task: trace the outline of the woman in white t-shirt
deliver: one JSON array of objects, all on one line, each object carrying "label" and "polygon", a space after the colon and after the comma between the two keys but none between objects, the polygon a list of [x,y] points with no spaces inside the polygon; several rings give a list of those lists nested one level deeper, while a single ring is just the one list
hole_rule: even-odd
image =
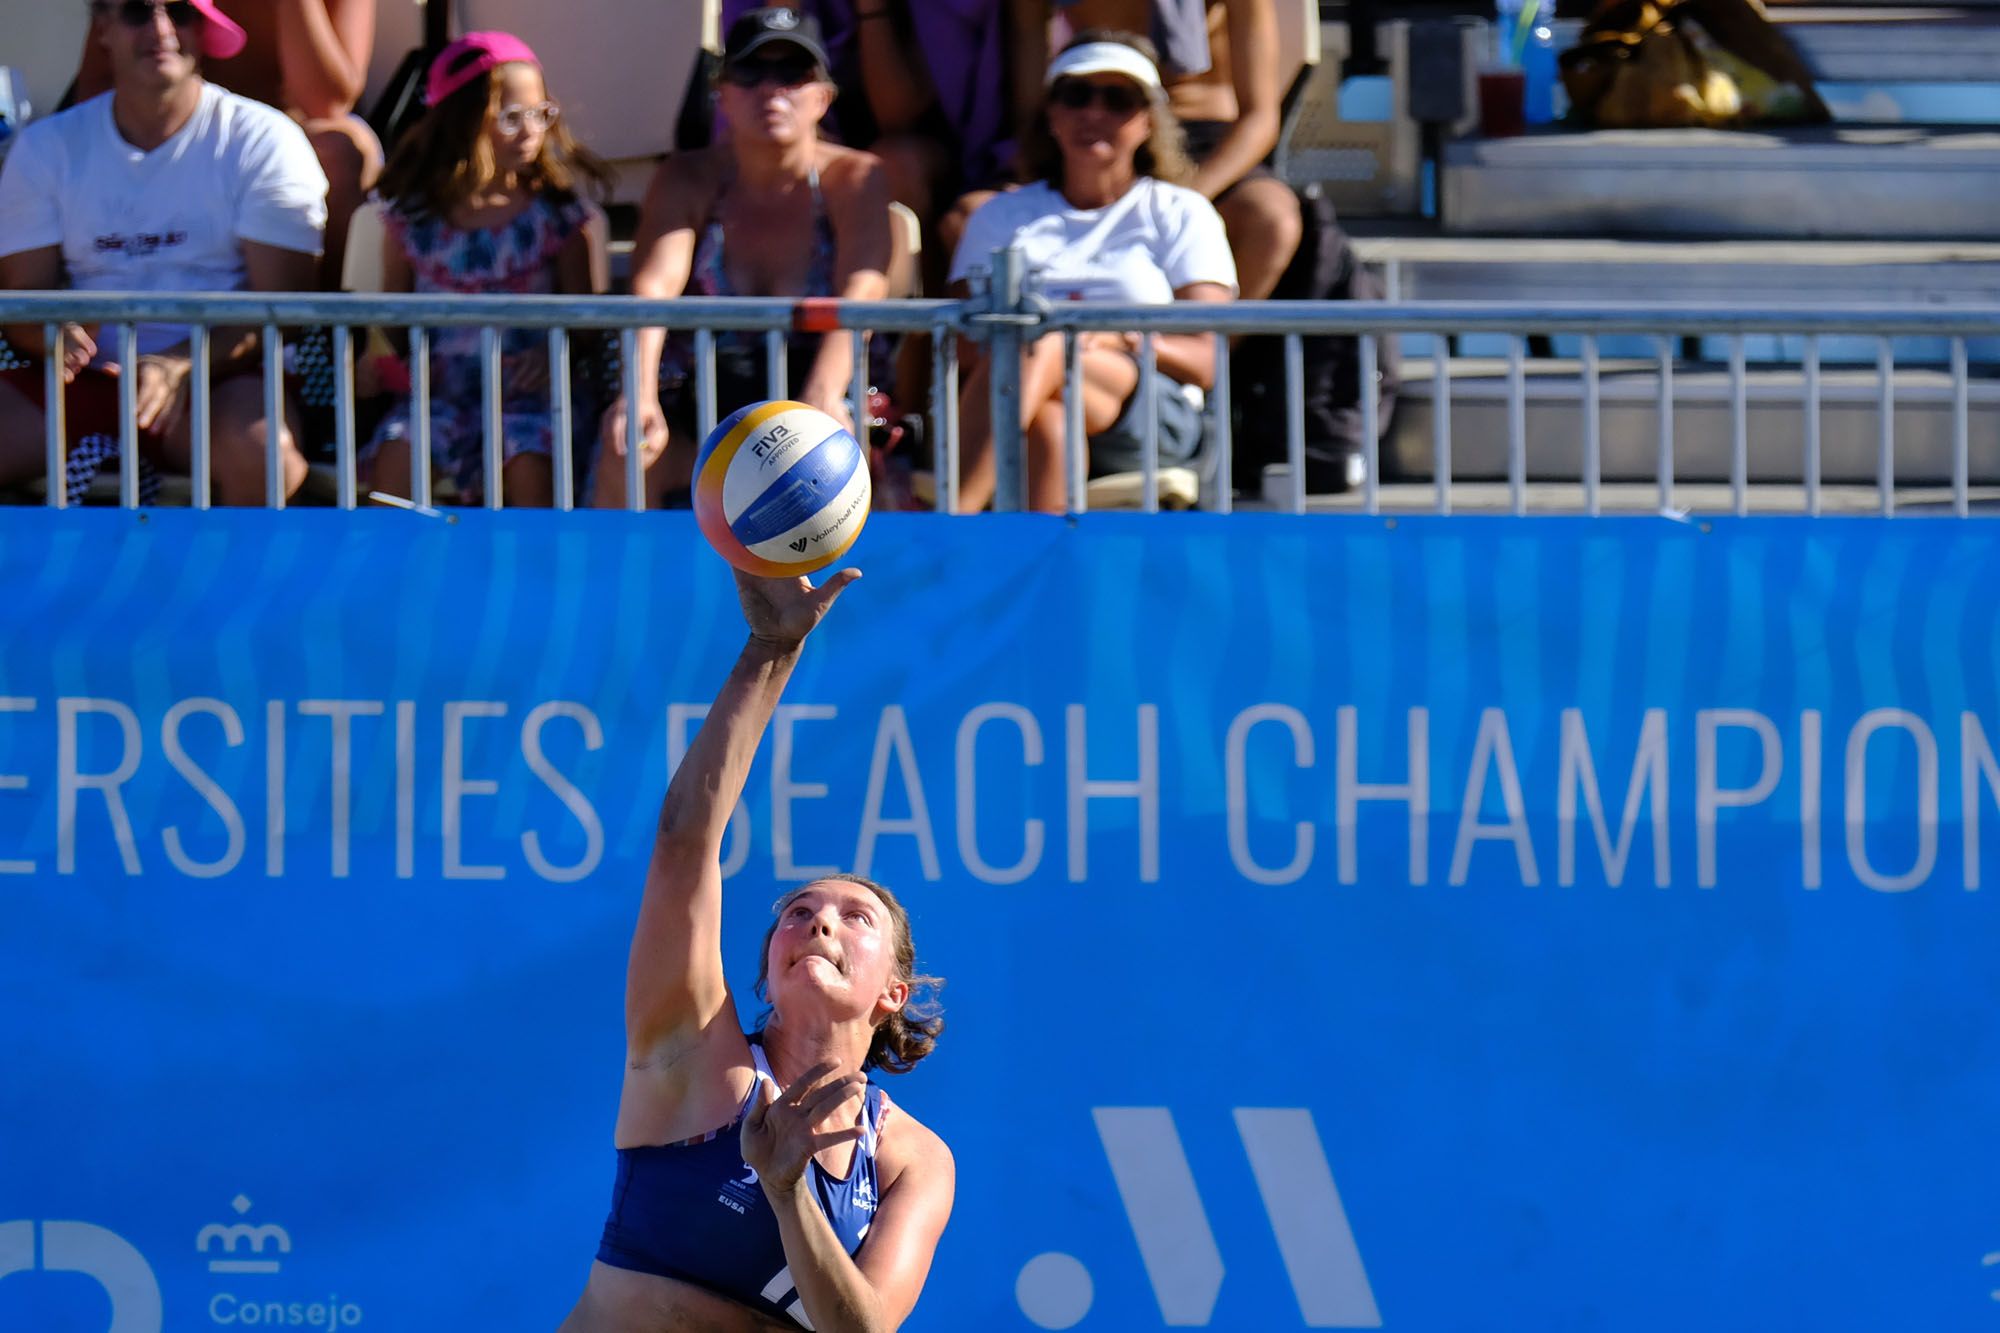
[{"label": "woman in white t-shirt", "polygon": [[[1150,42],[1128,33],[1084,32],[1052,61],[1045,75],[1043,105],[1021,149],[1032,183],[991,198],[970,217],[952,263],[951,280],[963,291],[985,278],[994,251],[1013,244],[1023,252],[1030,287],[1049,298],[1133,304],[1233,300],[1237,276],[1222,221],[1209,201],[1185,184],[1194,177],[1178,125],[1165,102]],[[1080,376],[1092,474],[1135,471],[1141,466],[1143,404],[1139,403],[1138,335],[1096,332],[1080,336]],[[1022,357],[1021,418],[1027,443],[1026,504],[1033,509],[1059,513],[1066,506],[1062,339],[1053,334],[1034,343]],[[1162,467],[1191,460],[1201,439],[1200,394],[1214,382],[1216,338],[1205,334],[1155,335]],[[989,367],[982,351],[968,363],[961,403],[960,510],[975,513],[988,505],[995,490]]]}]

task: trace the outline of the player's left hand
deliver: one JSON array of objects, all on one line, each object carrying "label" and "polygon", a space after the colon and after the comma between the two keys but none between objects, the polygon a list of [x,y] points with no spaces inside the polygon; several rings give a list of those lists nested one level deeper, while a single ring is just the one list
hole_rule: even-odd
[{"label": "player's left hand", "polygon": [[[813,1067],[781,1093],[773,1081],[760,1075],[758,1091],[740,1127],[740,1149],[745,1164],[753,1168],[767,1191],[783,1194],[796,1188],[810,1159],[824,1149],[859,1140],[864,1134],[857,1108],[867,1082],[857,1071],[839,1075],[836,1063],[827,1060]],[[856,1123],[821,1132],[816,1127],[851,1102],[856,1103]]]}]

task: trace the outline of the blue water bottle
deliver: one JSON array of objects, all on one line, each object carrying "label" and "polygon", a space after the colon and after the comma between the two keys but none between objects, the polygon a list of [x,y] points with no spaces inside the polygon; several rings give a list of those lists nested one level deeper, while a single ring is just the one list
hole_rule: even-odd
[{"label": "blue water bottle", "polygon": [[1557,118],[1556,100],[1558,79],[1557,55],[1553,31],[1549,25],[1548,14],[1530,14],[1526,21],[1532,25],[1527,31],[1521,59],[1524,82],[1523,120],[1529,125],[1549,124]]}]

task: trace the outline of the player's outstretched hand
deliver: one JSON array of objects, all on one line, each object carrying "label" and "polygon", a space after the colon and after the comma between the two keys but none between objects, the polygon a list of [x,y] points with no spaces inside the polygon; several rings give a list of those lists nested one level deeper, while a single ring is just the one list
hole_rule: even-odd
[{"label": "player's outstretched hand", "polygon": [[[759,1088],[740,1126],[740,1149],[745,1164],[753,1168],[767,1190],[783,1194],[797,1187],[809,1159],[826,1148],[859,1140],[865,1132],[859,1123],[858,1104],[867,1082],[859,1072],[836,1076],[837,1066],[832,1060],[815,1065],[780,1094],[774,1081],[759,1075]],[[820,1133],[815,1127],[851,1103],[855,1103],[854,1123]]]},{"label": "player's outstretched hand", "polygon": [[861,577],[859,570],[846,569],[829,576],[817,589],[803,576],[788,578],[765,578],[734,571],[741,603],[752,637],[789,651],[803,642],[845,588]]}]

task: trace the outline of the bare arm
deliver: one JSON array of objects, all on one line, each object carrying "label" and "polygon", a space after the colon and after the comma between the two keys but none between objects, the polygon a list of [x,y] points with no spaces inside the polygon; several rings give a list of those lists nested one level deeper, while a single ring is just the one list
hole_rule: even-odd
[{"label": "bare arm", "polygon": [[376,0],[277,0],[279,68],[287,100],[307,120],[323,120],[345,115],[352,111],[364,93],[376,19]]},{"label": "bare arm", "polygon": [[[696,208],[705,212],[712,190],[706,179],[707,150],[671,156],[655,171],[643,204],[633,248],[631,287],[633,296],[648,299],[669,299],[683,294],[689,278],[701,219]],[[665,330],[656,326],[639,329],[637,336],[639,382],[641,397],[657,402],[659,368],[665,342]]]},{"label": "bare arm", "polygon": [[[1215,334],[1155,334],[1154,339],[1156,365],[1160,373],[1180,382],[1208,389],[1213,387],[1215,371]],[[1181,301],[1226,302],[1232,299],[1228,289],[1218,283],[1193,283],[1176,290],[1175,297]],[[1140,346],[1139,334],[1129,333],[1098,335],[1117,344],[1136,357]]]},{"label": "bare arm", "polygon": [[856,7],[859,64],[865,97],[880,134],[910,133],[936,101],[936,92],[919,53],[906,44],[907,23],[906,0],[860,0]]},{"label": "bare arm", "polygon": [[[245,263],[245,290],[252,292],[316,292],[318,287],[318,256],[257,242],[239,240]],[[261,348],[262,336],[260,328],[217,327],[211,335],[211,364],[216,374],[248,366],[254,362]]]},{"label": "bare arm", "polygon": [[[885,1133],[879,1165],[883,1180],[880,1205],[855,1256],[848,1256],[802,1176],[803,1160],[795,1149],[775,1171],[759,1167],[759,1179],[778,1222],[788,1267],[813,1327],[828,1333],[870,1333],[898,1328],[913,1310],[922,1290],[955,1195],[955,1169],[950,1152],[935,1134],[905,1115],[893,1121],[893,1137]],[[810,1100],[816,1077],[833,1069],[823,1064],[781,1096],[767,1083],[746,1122],[745,1138],[761,1137],[761,1123],[786,1117],[786,1106],[806,1084],[808,1100],[792,1123],[793,1142],[801,1149],[858,1138],[859,1126],[799,1137],[800,1122],[813,1123],[817,1106]],[[865,1088],[857,1074],[822,1085],[818,1107],[842,1103]]]},{"label": "bare arm", "polygon": [[[58,244],[0,256],[0,290],[27,291],[51,291],[63,288],[61,250]],[[41,357],[49,350],[44,327],[41,323],[5,325],[3,331],[8,344],[27,356]],[[71,328],[81,330],[80,326],[64,326],[66,339]]]},{"label": "bare arm", "polygon": [[664,800],[629,959],[626,1000],[628,1054],[634,1064],[657,1061],[672,1043],[704,1028],[729,1000],[720,951],[722,877],[719,860],[722,837],[762,737],[810,630],[858,573],[850,570],[829,578],[816,590],[804,579],[756,579],[737,574],[739,593],[752,634],[674,775]]},{"label": "bare arm", "polygon": [[414,291],[414,273],[407,254],[403,247],[392,238],[386,238],[381,248],[381,290],[390,293],[406,293]]},{"label": "bare arm", "polygon": [[1042,100],[1045,69],[1048,62],[1048,0],[1002,0],[1006,4],[1009,35],[1007,80],[1012,117],[1011,135],[1017,146],[1033,125]]},{"label": "bare arm", "polygon": [[246,272],[245,290],[255,292],[317,292],[318,255],[245,240],[238,243],[242,246]]},{"label": "bare arm", "polygon": [[1279,85],[1277,25],[1272,0],[1229,0],[1227,11],[1232,81],[1238,108],[1237,118],[1198,172],[1192,186],[1211,199],[1234,184],[1272,152],[1277,143],[1281,124],[1280,108],[1283,92]]},{"label": "bare arm", "polygon": [[[887,178],[879,161],[868,154],[855,154],[840,160],[836,185],[830,174],[827,198],[836,244],[833,289],[841,299],[879,301],[887,296],[887,273],[892,245]],[[803,399],[841,418],[838,406],[845,400],[854,370],[852,340],[848,329],[826,333],[802,387]]]},{"label": "bare arm", "polygon": [[556,291],[563,294],[594,295],[600,292],[592,272],[589,235],[587,227],[579,227],[568,239],[556,257]]}]

